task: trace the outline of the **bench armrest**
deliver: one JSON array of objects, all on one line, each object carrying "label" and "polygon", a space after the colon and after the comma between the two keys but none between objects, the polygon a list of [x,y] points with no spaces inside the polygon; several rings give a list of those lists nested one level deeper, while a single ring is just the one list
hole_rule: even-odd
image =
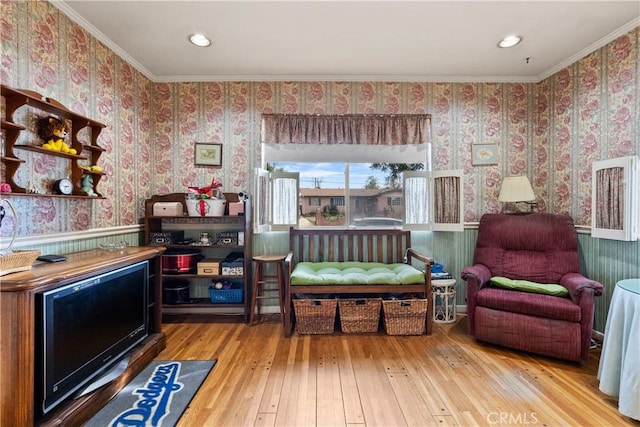
[{"label": "bench armrest", "polygon": [[292,309],[291,290],[290,278],[292,273],[293,267],[293,253],[289,252],[286,256],[284,260],[285,275],[284,279],[285,283],[283,291],[284,295],[284,311],[285,309],[284,318],[284,331],[285,337],[289,338],[291,336],[293,329]]},{"label": "bench armrest", "polygon": [[430,267],[433,263],[433,259],[425,255],[419,253],[414,249],[409,247],[406,251],[406,261],[404,261],[408,264],[411,264],[411,259],[414,258],[419,261]]},{"label": "bench armrest", "polygon": [[284,262],[287,264],[291,264],[293,260],[293,254],[294,253],[290,252],[286,255]]},{"label": "bench armrest", "polygon": [[285,269],[288,273],[289,277],[290,276],[293,268],[293,253],[291,252],[289,252],[284,259]]}]

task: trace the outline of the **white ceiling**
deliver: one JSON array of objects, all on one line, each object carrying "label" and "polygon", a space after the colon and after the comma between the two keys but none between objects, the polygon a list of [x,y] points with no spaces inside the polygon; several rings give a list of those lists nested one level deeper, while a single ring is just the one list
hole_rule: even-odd
[{"label": "white ceiling", "polygon": [[[56,6],[155,82],[194,81],[268,81],[273,80],[310,81],[399,81],[534,82],[545,78],[625,33],[640,25],[640,4],[639,0],[571,1],[321,1],[290,0],[286,1],[178,1],[52,0]],[[195,32],[204,33],[214,41],[209,48],[198,48],[187,42],[187,35]],[[523,42],[512,49],[498,49],[495,44],[510,33],[524,36]]]}]

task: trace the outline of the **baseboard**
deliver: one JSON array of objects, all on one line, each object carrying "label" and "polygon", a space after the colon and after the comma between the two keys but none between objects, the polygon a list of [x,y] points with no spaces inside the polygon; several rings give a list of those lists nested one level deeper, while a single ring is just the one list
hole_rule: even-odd
[{"label": "baseboard", "polygon": [[268,305],[266,306],[261,306],[260,309],[260,313],[265,314],[273,314],[280,313],[280,307],[277,305]]}]

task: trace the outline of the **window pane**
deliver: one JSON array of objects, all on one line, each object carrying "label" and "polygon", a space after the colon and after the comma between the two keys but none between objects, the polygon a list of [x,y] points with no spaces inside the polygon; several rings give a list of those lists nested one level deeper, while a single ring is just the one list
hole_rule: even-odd
[{"label": "window pane", "polygon": [[417,225],[429,223],[428,198],[428,179],[426,173],[405,173],[404,186],[405,184],[405,194],[409,194],[412,196],[407,198],[405,206],[406,211],[405,218],[405,224],[412,224]]},{"label": "window pane", "polygon": [[280,226],[284,227],[293,226],[298,225],[298,176],[294,173],[273,172],[272,177],[272,188],[273,200],[272,213],[272,225],[275,227]]},{"label": "window pane", "polygon": [[299,172],[300,176],[299,205],[298,213],[299,217],[299,225],[303,227],[324,226],[345,226],[345,199],[346,193],[345,164],[329,162],[315,163],[301,162],[297,163],[290,162],[286,163],[277,163],[275,167],[286,172]]},{"label": "window pane", "polygon": [[638,240],[640,224],[640,192],[637,188],[640,184],[640,156],[628,156],[592,162],[592,225],[591,233],[592,237],[631,241]]},{"label": "window pane", "polygon": [[349,163],[349,225],[353,227],[374,227],[378,228],[393,227],[402,228],[403,201],[401,181],[389,179],[389,175],[371,167],[371,163]]},{"label": "window pane", "polygon": [[[405,205],[401,178],[391,179],[391,173],[372,168],[372,163],[341,163],[327,162],[321,163],[295,162],[275,163],[273,169],[285,173],[298,172],[300,176],[299,201],[297,212],[300,227],[328,226],[372,227],[381,228],[389,227],[402,228]],[[418,215],[426,215],[426,203],[425,188],[419,202],[422,206]],[[273,224],[281,224],[291,220],[291,218],[279,218],[276,210],[274,210]],[[273,201],[279,200],[282,196],[276,196],[275,191],[286,191],[281,187],[274,187]],[[422,224],[426,218],[422,217],[417,223]],[[287,187],[288,196],[291,188]],[[285,210],[290,211],[288,206]]]},{"label": "window pane", "polygon": [[455,224],[460,222],[459,200],[460,198],[459,178],[454,176],[434,177],[434,222],[439,223]]}]

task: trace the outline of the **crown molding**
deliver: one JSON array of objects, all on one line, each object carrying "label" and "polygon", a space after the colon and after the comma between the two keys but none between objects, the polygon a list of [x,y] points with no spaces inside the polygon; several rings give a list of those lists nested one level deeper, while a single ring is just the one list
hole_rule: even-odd
[{"label": "crown molding", "polygon": [[420,82],[443,83],[535,83],[539,80],[534,76],[431,76],[363,75],[241,75],[217,75],[213,76],[178,76],[158,77],[153,82],[162,83],[199,82],[224,82],[228,81],[257,82],[277,81],[296,82],[321,82],[326,81],[333,82],[337,81],[342,82]]},{"label": "crown molding", "polygon": [[69,18],[91,34],[99,41],[102,43],[153,82],[157,81],[157,77],[114,42],[89,22],[86,20],[67,4],[65,0],[48,0],[52,4],[65,14]]},{"label": "crown molding", "polygon": [[537,76],[537,81],[539,82],[544,80],[585,57],[625,34],[640,26],[640,17],[633,20],[614,31],[608,34],[585,48],[553,67]]}]

